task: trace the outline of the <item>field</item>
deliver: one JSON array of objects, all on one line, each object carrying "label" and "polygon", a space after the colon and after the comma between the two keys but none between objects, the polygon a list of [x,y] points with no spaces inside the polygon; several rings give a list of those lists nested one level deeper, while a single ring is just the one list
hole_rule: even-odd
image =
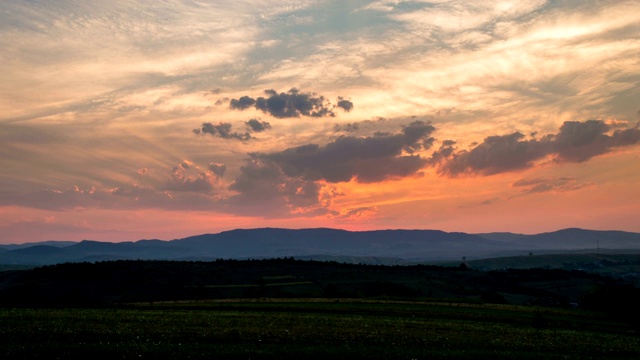
[{"label": "field", "polygon": [[31,269],[0,271],[0,359],[75,358],[108,359],[121,358],[184,359],[188,358],[265,359],[299,358],[310,359],[343,358],[360,359],[640,359],[640,317],[636,312],[640,291],[629,279],[564,269],[513,269],[486,271],[470,268],[463,264],[450,267],[420,265],[406,266],[352,265],[332,262],[302,261],[286,258],[265,260],[220,260],[212,262],[128,261],[62,264]]},{"label": "field", "polygon": [[136,304],[113,308],[0,309],[0,359],[89,357],[93,359],[139,358],[170,359],[198,358],[259,359],[291,358],[320,359],[333,358],[386,359],[540,359],[623,359],[640,358],[640,329],[633,324],[616,322],[602,314],[573,309],[556,309],[506,305],[375,301],[340,299],[256,299],[236,300],[197,301]]}]

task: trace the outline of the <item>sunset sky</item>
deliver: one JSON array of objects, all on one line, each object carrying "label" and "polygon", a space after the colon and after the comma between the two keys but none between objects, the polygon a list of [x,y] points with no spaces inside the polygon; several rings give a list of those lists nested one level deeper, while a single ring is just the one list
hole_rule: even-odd
[{"label": "sunset sky", "polygon": [[352,230],[393,229],[433,229],[474,233],[498,231],[533,233],[576,227],[640,232],[640,1],[543,0],[483,1],[237,0],[233,1],[11,0],[0,4],[0,243],[87,239],[117,241],[147,238],[171,239],[238,228],[277,227],[297,228],[330,227]]}]

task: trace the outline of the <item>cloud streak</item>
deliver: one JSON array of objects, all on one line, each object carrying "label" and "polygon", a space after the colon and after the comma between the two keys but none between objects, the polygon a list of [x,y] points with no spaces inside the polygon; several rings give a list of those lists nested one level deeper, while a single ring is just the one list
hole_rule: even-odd
[{"label": "cloud streak", "polygon": [[524,194],[533,194],[544,193],[553,191],[558,192],[562,192],[578,190],[595,185],[592,183],[580,183],[574,178],[566,177],[552,179],[546,178],[533,178],[521,179],[513,183],[512,186],[516,188],[521,189]]}]

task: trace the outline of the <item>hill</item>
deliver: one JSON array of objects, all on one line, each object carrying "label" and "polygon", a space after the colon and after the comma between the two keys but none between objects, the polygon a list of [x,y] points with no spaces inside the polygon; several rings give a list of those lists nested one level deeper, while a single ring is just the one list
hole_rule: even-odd
[{"label": "hill", "polygon": [[293,230],[289,229],[265,228],[261,229],[241,229],[212,234],[206,234],[168,241],[154,240],[115,243],[85,240],[81,242],[47,242],[28,245],[0,245],[0,264],[13,265],[43,265],[70,262],[137,259],[146,260],[202,260],[292,257],[311,259],[321,259],[355,261],[367,263],[402,264],[429,261],[466,260],[506,256],[563,252],[591,252],[611,250],[621,251],[628,250],[640,251],[640,234],[616,231],[597,231],[578,229],[567,229],[549,233],[529,235],[507,233],[473,234],[432,230],[388,230],[355,232],[326,228]]},{"label": "hill", "polygon": [[212,299],[263,298],[335,298],[386,299],[473,303],[489,303],[559,307],[582,306],[589,309],[625,314],[627,318],[640,300],[640,290],[627,281],[585,272],[554,269],[511,269],[499,271],[484,271],[471,269],[463,265],[452,267],[419,265],[405,266],[354,265],[331,262],[305,261],[287,258],[264,260],[219,260],[211,262],[151,261],[114,261],[90,263],[67,263],[31,269],[0,272],[0,306],[39,307],[102,306],[141,302],[192,301]]}]

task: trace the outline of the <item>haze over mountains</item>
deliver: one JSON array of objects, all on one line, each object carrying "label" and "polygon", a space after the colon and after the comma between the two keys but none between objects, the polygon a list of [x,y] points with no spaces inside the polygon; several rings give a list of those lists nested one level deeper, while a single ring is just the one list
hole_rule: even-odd
[{"label": "haze over mountains", "polygon": [[503,233],[471,234],[430,230],[388,230],[355,232],[324,228],[295,230],[274,228],[241,229],[212,234],[206,234],[168,241],[156,240],[144,240],[116,243],[85,240],[80,242],[56,241],[16,245],[0,245],[0,264],[44,265],[66,262],[96,261],[126,259],[159,260],[204,260],[291,257],[307,259],[371,263],[398,263],[402,262],[470,259],[546,253],[640,250],[640,233],[575,229],[566,229],[554,232],[531,235]]}]

